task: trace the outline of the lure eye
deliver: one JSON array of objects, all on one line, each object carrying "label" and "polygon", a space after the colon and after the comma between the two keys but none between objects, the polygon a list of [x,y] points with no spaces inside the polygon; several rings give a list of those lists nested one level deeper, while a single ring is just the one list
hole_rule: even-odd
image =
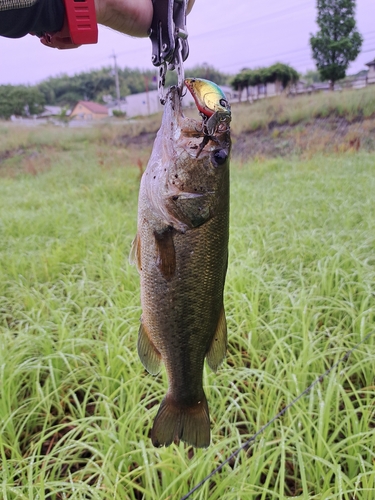
[{"label": "lure eye", "polygon": [[213,153],[213,157],[216,164],[219,166],[223,165],[227,159],[228,155],[228,153],[226,150],[222,149],[221,150],[217,150]]},{"label": "lure eye", "polygon": [[219,104],[224,107],[227,108],[228,104],[228,102],[224,99],[220,99]]}]

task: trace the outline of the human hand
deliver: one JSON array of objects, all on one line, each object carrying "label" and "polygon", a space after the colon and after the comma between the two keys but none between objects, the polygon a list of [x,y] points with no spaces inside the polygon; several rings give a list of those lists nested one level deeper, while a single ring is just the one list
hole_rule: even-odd
[{"label": "human hand", "polygon": [[[96,15],[98,23],[106,26],[123,33],[136,37],[146,37],[152,21],[153,9],[152,0],[95,0]],[[195,0],[188,0],[187,13],[190,12],[194,4]]]}]

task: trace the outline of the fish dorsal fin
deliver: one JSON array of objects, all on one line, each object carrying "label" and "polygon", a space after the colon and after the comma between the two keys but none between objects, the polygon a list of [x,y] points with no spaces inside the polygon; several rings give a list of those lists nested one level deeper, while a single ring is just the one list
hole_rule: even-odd
[{"label": "fish dorsal fin", "polygon": [[225,357],[227,348],[227,327],[224,306],[222,306],[216,330],[209,349],[206,356],[207,362],[210,368],[215,372],[223,361]]},{"label": "fish dorsal fin", "polygon": [[154,232],[155,239],[157,252],[157,259],[156,264],[163,276],[167,281],[171,280],[175,273],[176,267],[176,257],[173,236],[174,231],[173,227],[168,227],[162,232]]},{"label": "fish dorsal fin", "polygon": [[151,341],[147,332],[142,322],[139,329],[137,348],[139,357],[143,365],[148,372],[153,375],[157,375],[159,373],[161,366],[161,356],[160,354]]},{"label": "fish dorsal fin", "polygon": [[138,272],[141,272],[142,268],[141,267],[141,251],[139,234],[137,233],[131,244],[131,248],[129,256],[129,261],[131,265],[135,264],[138,270]]}]

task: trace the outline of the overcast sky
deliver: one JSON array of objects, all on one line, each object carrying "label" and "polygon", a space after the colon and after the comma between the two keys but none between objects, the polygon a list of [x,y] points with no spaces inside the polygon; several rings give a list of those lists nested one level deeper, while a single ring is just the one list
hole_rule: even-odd
[{"label": "overcast sky", "polygon": [[[315,67],[308,42],[310,33],[316,33],[316,0],[231,0],[196,0],[195,6],[187,21],[189,36],[190,56],[185,64],[187,76],[189,66],[207,63],[224,72],[235,73],[244,67],[254,67],[271,64],[278,61],[290,64],[302,73]],[[152,69],[151,59],[151,42],[147,39],[137,39],[119,34],[107,28],[100,27],[98,44],[83,46],[77,49],[60,51],[43,46],[36,37],[28,36],[18,40],[13,40],[0,37],[0,84],[35,84],[50,76],[56,76],[62,73],[72,75],[80,72],[114,64],[110,54],[116,53],[119,66],[146,69]],[[354,73],[367,68],[364,64],[375,59],[375,0],[357,0],[357,10],[356,14],[357,26],[364,39],[361,53],[349,69],[349,73]]]}]

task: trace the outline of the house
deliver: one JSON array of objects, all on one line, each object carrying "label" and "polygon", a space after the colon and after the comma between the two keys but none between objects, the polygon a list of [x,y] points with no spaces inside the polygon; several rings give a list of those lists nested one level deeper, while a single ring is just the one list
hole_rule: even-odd
[{"label": "house", "polygon": [[307,81],[300,79],[302,80],[298,80],[295,84],[291,84],[288,89],[287,94],[289,96],[293,96],[308,93],[312,93],[313,89],[312,85],[309,85]]},{"label": "house", "polygon": [[50,118],[55,117],[61,115],[63,109],[59,106],[45,105],[44,108],[43,112],[38,115],[37,118],[39,119]]},{"label": "house", "polygon": [[367,84],[375,84],[375,58],[374,60],[367,63],[366,64],[369,68],[367,76]]},{"label": "house", "polygon": [[142,116],[153,114],[162,111],[163,107],[160,103],[159,94],[157,90],[149,90],[151,91],[129,95],[118,103],[113,102],[108,104],[109,110],[109,114],[112,115],[114,110],[118,110],[124,112],[127,117]]},{"label": "house", "polygon": [[74,120],[85,120],[87,121],[100,120],[108,117],[108,111],[107,107],[97,103],[88,101],[79,101],[75,106],[70,114],[70,118]]},{"label": "house", "polygon": [[354,75],[349,75],[344,82],[344,86],[349,87],[354,89],[358,89],[365,88],[367,84],[367,76],[368,72],[367,70],[363,70],[358,73]]},{"label": "house", "polygon": [[305,82],[299,81],[295,84],[288,85],[286,89],[283,86],[282,82],[278,80],[274,82],[270,82],[265,84],[260,84],[256,86],[250,86],[239,91],[235,91],[231,90],[232,93],[228,99],[230,102],[239,101],[248,101],[253,102],[254,100],[281,95],[285,91],[286,95],[291,95],[299,94],[305,92]]}]

